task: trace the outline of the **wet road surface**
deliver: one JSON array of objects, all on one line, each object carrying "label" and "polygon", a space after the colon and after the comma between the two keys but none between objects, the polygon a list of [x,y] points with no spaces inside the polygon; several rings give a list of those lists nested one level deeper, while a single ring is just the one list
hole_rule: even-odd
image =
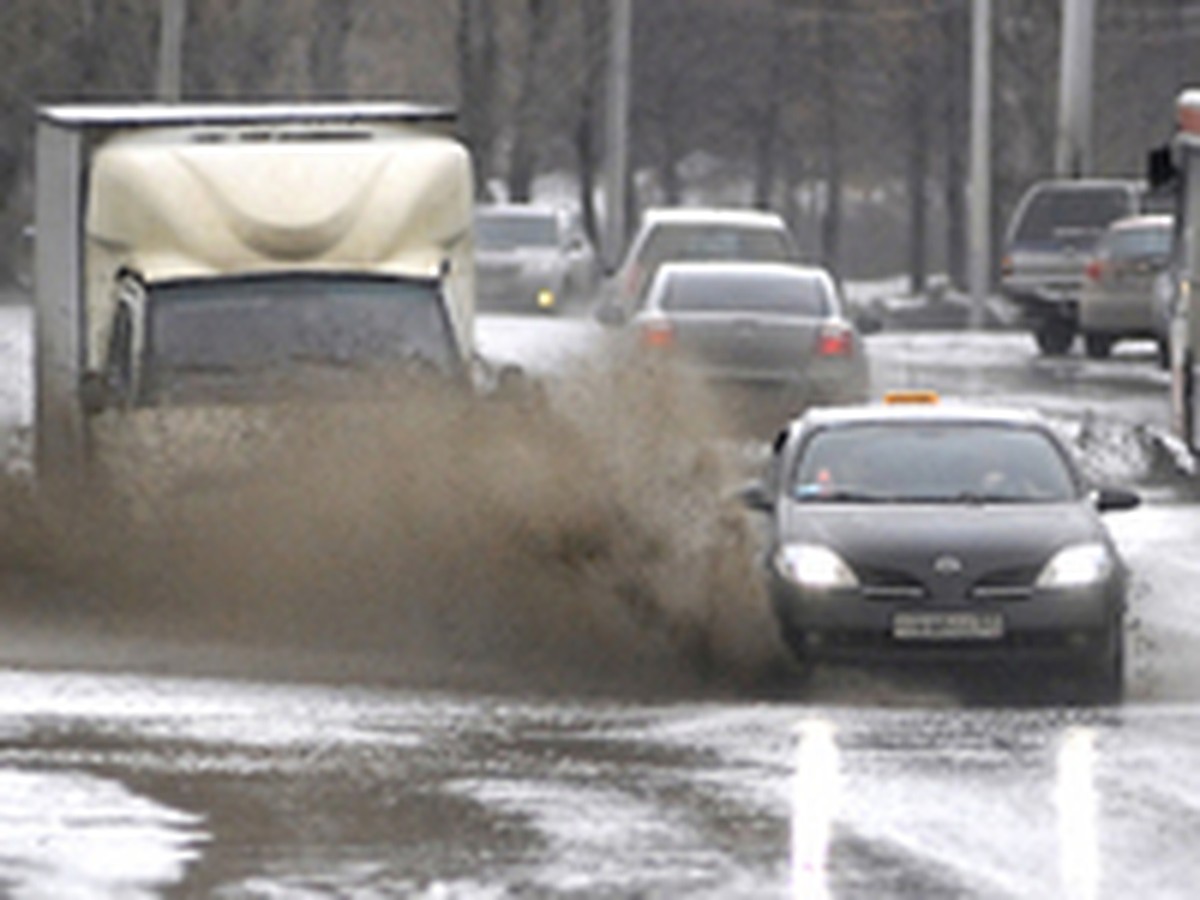
[{"label": "wet road surface", "polygon": [[[877,387],[931,387],[1039,406],[1083,445],[1097,475],[1142,487],[1144,506],[1108,519],[1134,573],[1128,699],[1119,708],[1074,708],[1031,686],[841,670],[822,671],[804,688],[788,680],[786,658],[771,639],[752,645],[760,678],[731,678],[717,665],[728,620],[703,619],[707,642],[661,627],[672,606],[615,620],[561,623],[547,604],[498,616],[472,575],[446,616],[415,620],[410,608],[396,632],[340,645],[311,629],[259,628],[250,642],[209,627],[200,639],[162,614],[134,624],[71,596],[45,598],[41,576],[9,575],[8,625],[0,643],[0,887],[12,897],[371,897],[1054,898],[1192,897],[1200,872],[1194,849],[1200,811],[1200,614],[1195,600],[1197,520],[1190,480],[1174,475],[1153,435],[1165,425],[1165,378],[1137,348],[1102,363],[1038,359],[1024,335],[883,334],[871,339]],[[527,327],[498,319],[485,325],[485,337],[517,356],[586,352],[590,338],[570,323]],[[581,591],[590,600],[629,588],[617,581],[540,583],[530,574],[501,577],[505,593],[522,583],[545,604]],[[738,598],[741,622],[770,625],[752,598]],[[618,556],[645,565],[652,588],[658,556]],[[4,331],[18,361],[23,343]]]}]

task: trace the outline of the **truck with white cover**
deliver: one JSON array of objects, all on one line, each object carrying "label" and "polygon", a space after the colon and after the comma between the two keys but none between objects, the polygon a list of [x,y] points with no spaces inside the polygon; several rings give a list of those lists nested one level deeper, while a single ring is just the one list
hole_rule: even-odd
[{"label": "truck with white cover", "polygon": [[35,461],[39,475],[78,471],[87,458],[92,421],[110,410],[192,404],[259,402],[283,372],[354,367],[365,362],[410,366],[467,381],[477,358],[474,339],[473,186],[468,150],[452,135],[453,114],[440,108],[393,103],[291,105],[64,105],[39,109],[37,134],[35,284]]}]

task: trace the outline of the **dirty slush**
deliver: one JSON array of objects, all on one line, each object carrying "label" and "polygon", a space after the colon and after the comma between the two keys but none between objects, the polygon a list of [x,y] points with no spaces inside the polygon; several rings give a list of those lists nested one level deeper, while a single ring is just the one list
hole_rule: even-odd
[{"label": "dirty slush", "polygon": [[778,671],[782,656],[757,576],[753,534],[729,488],[739,480],[738,464],[715,438],[721,417],[700,387],[661,370],[591,361],[557,379],[542,401],[469,399],[435,384],[364,385],[377,402],[280,405],[242,409],[180,409],[106,413],[99,424],[88,488],[54,504],[38,497],[19,476],[5,482],[0,538],[8,570],[37,586],[28,600],[97,634],[128,635],[185,646],[203,644],[273,650],[300,676],[308,659],[334,660],[321,672],[436,687],[655,693],[745,686]]}]

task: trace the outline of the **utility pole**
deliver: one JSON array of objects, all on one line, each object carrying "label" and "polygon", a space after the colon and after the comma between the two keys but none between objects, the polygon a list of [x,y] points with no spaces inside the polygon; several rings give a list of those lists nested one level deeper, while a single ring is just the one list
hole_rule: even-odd
[{"label": "utility pole", "polygon": [[1060,66],[1058,124],[1055,159],[1055,174],[1061,178],[1078,178],[1092,173],[1092,141],[1093,64],[1095,35],[1095,0],[1064,0]]},{"label": "utility pole", "polygon": [[991,96],[992,75],[991,54],[991,0],[974,0],[972,28],[972,111],[971,120],[969,250],[969,277],[971,296],[971,325],[977,329],[982,326],[985,307],[990,288],[991,276]]},{"label": "utility pole", "polygon": [[631,65],[632,0],[611,0],[609,79],[607,103],[606,144],[607,148],[605,209],[606,221],[604,256],[608,265],[616,267],[623,251],[626,237],[626,187],[628,180],[628,150]]},{"label": "utility pole", "polygon": [[187,11],[186,0],[161,0],[160,15],[160,35],[159,48],[157,98],[165,103],[178,102],[182,97],[182,77],[183,43]]}]

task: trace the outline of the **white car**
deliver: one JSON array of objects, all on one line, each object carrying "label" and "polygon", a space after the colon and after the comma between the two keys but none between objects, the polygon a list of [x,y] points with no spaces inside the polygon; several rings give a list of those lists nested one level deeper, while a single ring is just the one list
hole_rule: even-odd
[{"label": "white car", "polygon": [[476,288],[479,308],[483,310],[553,313],[589,298],[598,280],[597,262],[594,250],[582,227],[577,214],[565,208],[527,204],[499,204],[478,207],[476,213]]},{"label": "white car", "polygon": [[742,261],[801,262],[797,246],[785,221],[777,213],[748,209],[708,208],[656,208],[647,210],[623,260],[610,284],[598,313],[601,320],[613,324],[624,322],[638,311],[660,266],[667,262],[684,261]]}]

